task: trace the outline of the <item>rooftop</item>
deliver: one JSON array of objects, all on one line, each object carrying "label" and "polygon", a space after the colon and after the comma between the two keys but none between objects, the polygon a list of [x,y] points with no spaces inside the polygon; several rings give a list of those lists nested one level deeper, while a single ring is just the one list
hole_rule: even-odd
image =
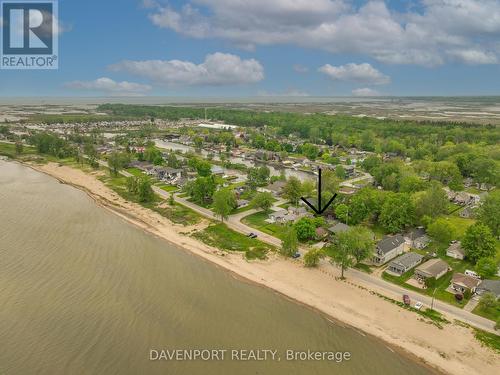
[{"label": "rooftop", "polygon": [[377,247],[378,251],[384,253],[384,254],[396,248],[402,244],[406,242],[405,241],[402,235],[395,235],[397,236],[387,237],[378,242]]},{"label": "rooftop", "polygon": [[416,269],[434,276],[436,276],[442,272],[443,271],[448,269],[448,264],[442,260],[437,258],[435,259],[431,259],[416,268]]},{"label": "rooftop", "polygon": [[391,264],[392,264],[403,267],[408,267],[412,266],[416,263],[420,262],[423,258],[423,256],[417,253],[412,252],[408,252],[400,256],[391,262]]}]

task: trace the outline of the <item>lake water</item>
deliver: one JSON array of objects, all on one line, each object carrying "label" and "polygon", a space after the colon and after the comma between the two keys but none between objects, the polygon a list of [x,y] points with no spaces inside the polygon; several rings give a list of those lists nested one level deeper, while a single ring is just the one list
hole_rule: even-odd
[{"label": "lake water", "polygon": [[[291,302],[271,291],[236,279],[223,270],[182,250],[176,246],[149,235],[94,204],[88,196],[49,177],[16,164],[0,161],[0,374],[45,374],[49,375],[90,374],[215,374],[429,374],[430,370],[387,348],[382,342],[331,322],[317,312]],[[150,349],[182,349],[187,348],[258,349],[279,350],[282,361],[248,362],[227,361],[153,362],[149,360]],[[339,364],[328,362],[291,362],[283,360],[286,349],[351,352],[352,360]]]},{"label": "lake water", "polygon": [[[280,176],[283,170],[286,177],[288,178],[292,176],[296,177],[302,181],[309,180],[315,180],[316,178],[314,174],[288,168],[276,168],[275,166],[257,162],[239,157],[230,157],[229,160],[235,164],[243,164],[249,167],[259,167],[265,165],[269,168],[271,176]],[[158,147],[166,150],[179,151],[184,153],[189,152],[197,153],[197,150],[193,147],[174,142],[156,139],[154,144]],[[201,154],[204,158],[210,153],[201,149]],[[238,171],[231,171],[235,174],[239,174],[243,177],[246,177],[246,174]],[[215,160],[219,159],[218,155],[214,155]]]}]

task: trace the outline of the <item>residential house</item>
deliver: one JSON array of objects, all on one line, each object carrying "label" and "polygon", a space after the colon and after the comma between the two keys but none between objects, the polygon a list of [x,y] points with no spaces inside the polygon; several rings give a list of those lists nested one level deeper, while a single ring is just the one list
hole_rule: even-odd
[{"label": "residential house", "polygon": [[450,287],[455,291],[460,293],[464,293],[465,291],[469,291],[473,294],[475,292],[477,287],[481,282],[481,280],[461,273],[455,273],[452,278]]},{"label": "residential house", "polygon": [[377,265],[382,265],[404,252],[405,244],[405,238],[401,235],[392,236],[386,237],[377,243],[375,254],[372,260],[373,263]]},{"label": "residential house", "polygon": [[448,272],[449,268],[448,264],[439,258],[434,258],[436,259],[431,259],[416,268],[414,276],[417,280],[424,281],[428,278],[434,277],[437,280]]},{"label": "residential house", "polygon": [[356,173],[355,170],[355,166],[353,165],[345,165],[343,167],[346,173],[346,177],[349,178],[350,178],[354,177]]},{"label": "residential house", "polygon": [[272,193],[276,197],[281,195],[283,189],[287,182],[283,181],[276,181],[271,184],[270,184],[263,188],[258,188],[258,191],[268,192]]},{"label": "residential house", "polygon": [[164,169],[163,167],[160,173],[164,176],[160,179],[165,180],[173,180],[181,178],[182,174],[182,170],[168,167],[165,167]]},{"label": "residential house", "polygon": [[463,248],[461,246],[461,242],[459,241],[452,241],[446,252],[446,255],[455,259],[463,260],[465,257],[465,252]]},{"label": "residential house", "polygon": [[409,252],[402,255],[390,262],[386,270],[387,271],[395,274],[399,276],[415,267],[422,262],[423,256],[417,253],[413,252]]},{"label": "residential house", "polygon": [[424,228],[423,227],[419,227],[415,229],[414,229],[408,233],[406,237],[407,241],[407,242],[412,248],[419,249],[423,249],[428,246],[428,244],[432,241],[426,233]]},{"label": "residential house", "polygon": [[312,216],[305,208],[301,207],[298,208],[294,207],[289,207],[288,210],[283,209],[270,213],[268,218],[265,222],[272,223],[277,223],[282,224],[293,223],[300,219],[304,217]]},{"label": "residential house", "polygon": [[495,295],[498,300],[500,297],[500,280],[483,280],[476,288],[476,292],[478,295],[482,295],[487,293],[491,293]]}]

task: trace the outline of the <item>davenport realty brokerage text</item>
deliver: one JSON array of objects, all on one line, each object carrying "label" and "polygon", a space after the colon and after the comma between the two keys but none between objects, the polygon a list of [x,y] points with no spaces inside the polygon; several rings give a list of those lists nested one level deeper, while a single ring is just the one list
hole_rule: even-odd
[{"label": "davenport realty brokerage text", "polygon": [[149,355],[149,361],[279,361],[283,360],[288,361],[328,361],[338,363],[351,360],[351,352],[333,351],[313,351],[309,350],[303,351],[291,350],[287,350],[283,352],[273,349],[160,349],[151,349]]}]

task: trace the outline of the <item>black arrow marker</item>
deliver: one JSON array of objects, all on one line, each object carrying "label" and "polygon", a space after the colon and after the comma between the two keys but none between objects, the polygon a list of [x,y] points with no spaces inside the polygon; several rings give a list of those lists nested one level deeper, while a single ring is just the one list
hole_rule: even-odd
[{"label": "black arrow marker", "polygon": [[334,195],[329,201],[326,205],[326,206],[322,208],[321,206],[322,188],[321,190],[322,184],[321,186],[322,180],[322,172],[321,168],[318,168],[318,189],[317,187],[318,193],[318,208],[316,208],[309,202],[308,202],[306,198],[302,197],[301,198],[315,213],[319,215],[323,214],[328,208],[332,203],[337,196],[337,194],[334,194]]}]

